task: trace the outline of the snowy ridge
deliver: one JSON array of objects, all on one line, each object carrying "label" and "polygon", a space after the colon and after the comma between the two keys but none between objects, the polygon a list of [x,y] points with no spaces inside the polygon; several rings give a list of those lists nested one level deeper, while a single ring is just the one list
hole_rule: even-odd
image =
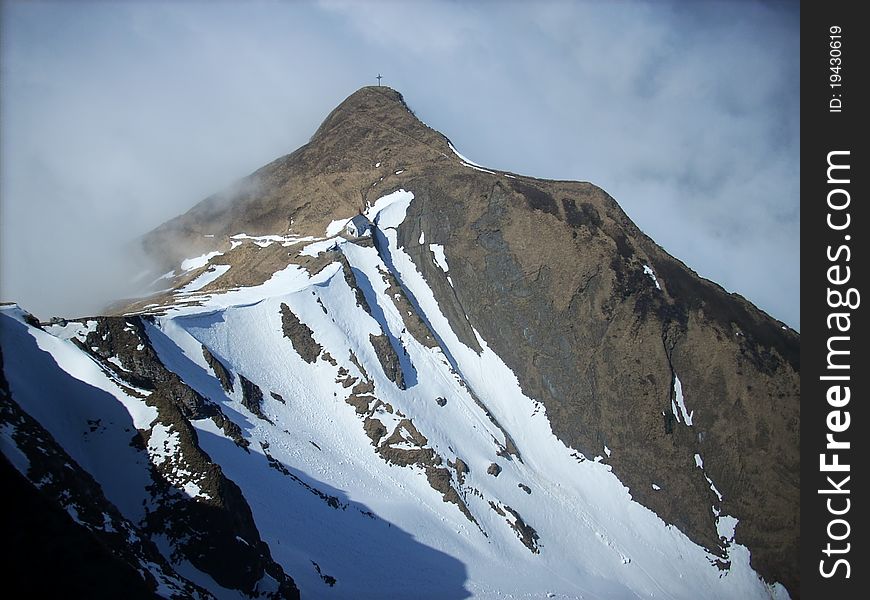
[{"label": "snowy ridge", "polygon": [[459,158],[463,165],[472,169],[490,174],[496,174],[494,171],[487,169],[476,163],[467,158],[458,151],[452,144],[453,143],[448,142],[449,147],[458,158]]},{"label": "snowy ridge", "polygon": [[[47,327],[48,331],[33,326],[24,312],[17,308],[0,310],[0,341],[5,349],[16,347],[16,353],[4,352],[4,371],[15,404],[43,428],[45,433],[19,427],[17,439],[5,422],[3,453],[16,458],[13,463],[28,477],[33,457],[39,457],[41,471],[44,449],[16,445],[35,436],[50,435],[75,464],[93,477],[119,516],[105,516],[105,524],[95,528],[82,514],[95,508],[90,504],[78,509],[76,499],[61,491],[62,504],[77,523],[89,529],[110,532],[127,531],[128,543],[138,548],[144,538],[158,545],[161,564],[147,563],[145,570],[158,585],[154,593],[167,598],[211,598],[210,592],[222,598],[261,597],[258,593],[242,596],[211,579],[207,574],[183,559],[188,544],[196,541],[188,535],[175,536],[171,541],[154,531],[173,530],[173,512],[186,509],[189,521],[184,528],[192,535],[197,535],[196,515],[183,505],[187,502],[210,504],[219,501],[205,490],[206,480],[216,474],[202,466],[198,448],[192,448],[177,425],[166,422],[172,416],[150,400],[154,390],[137,388],[118,373],[128,373],[130,364],[119,361],[115,355],[101,361],[102,347],[85,345],[96,342],[95,335],[103,342],[121,334],[100,329],[100,319]],[[268,574],[258,583],[263,591],[277,586]],[[123,332],[136,339],[140,333],[128,320]],[[141,343],[132,350],[141,354],[147,347]],[[195,585],[207,580],[209,592]],[[29,452],[31,461],[19,460]],[[34,483],[41,487],[43,479]]]},{"label": "snowy ridge", "polygon": [[[0,311],[1,334],[4,348],[15,347],[19,350],[12,356],[4,352],[4,366],[15,397],[25,410],[45,427],[75,461],[102,483],[105,495],[129,518],[137,522],[144,514],[136,490],[141,490],[151,482],[148,472],[148,461],[128,445],[129,435],[124,428],[146,426],[156,417],[156,411],[144,404],[142,394],[121,386],[107,372],[69,340],[61,339],[26,324],[19,309]],[[76,424],[89,422],[104,428],[105,435],[83,436]],[[65,397],[65,402],[59,405],[52,400],[57,397]],[[102,394],[92,394],[89,388],[99,390]],[[108,424],[122,426],[109,429]]]},{"label": "snowy ridge", "polygon": [[[439,306],[433,290],[407,252],[398,245],[397,231],[414,197],[412,192],[400,190],[379,198],[364,212],[374,225],[375,247],[359,245],[338,236],[346,220],[332,220],[324,240],[307,239],[299,254],[335,258],[314,274],[292,263],[258,286],[201,296],[199,305],[177,303],[144,328],[161,362],[238,427],[247,449],[210,418],[191,419],[201,447],[243,491],[261,536],[278,564],[295,579],[303,597],[538,598],[550,595],[571,598],[787,598],[784,587],[766,585],[750,567],[748,550],[732,541],[736,520],[724,515],[718,519],[731,566],[722,572],[714,556],[636,502],[604,461],[591,461],[556,438],[542,404],[523,395],[518,379],[475,329],[480,354],[462,343]],[[53,368],[109,392],[105,400],[137,427],[154,420],[143,401],[113,383],[71,339],[77,334],[67,329],[44,332],[29,327],[28,332],[58,365],[43,361],[46,374]],[[35,405],[26,407],[90,473],[106,469],[63,422],[63,415]],[[170,427],[154,427],[147,448],[151,462],[163,461],[177,442]],[[438,343],[424,344],[397,302],[403,292]],[[693,414],[686,409],[679,380],[675,375],[673,412],[691,426]],[[118,489],[105,492],[118,506],[126,504],[122,487],[143,486],[134,471]],[[210,500],[193,477],[177,486],[198,503]],[[430,244],[431,256],[446,279],[448,267],[443,246]],[[235,237],[240,242],[292,244],[283,236]],[[225,367],[233,387],[223,384],[209,355]],[[127,506],[125,511],[140,519],[142,507]],[[302,326],[288,325],[287,310]]]}]

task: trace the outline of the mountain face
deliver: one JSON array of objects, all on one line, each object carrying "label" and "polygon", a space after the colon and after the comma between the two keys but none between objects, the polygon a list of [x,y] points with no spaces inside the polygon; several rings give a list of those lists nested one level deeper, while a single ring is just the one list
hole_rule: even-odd
[{"label": "mountain face", "polygon": [[[381,86],[359,89],[330,114],[308,143],[148,234],[142,243],[158,264],[155,294],[114,307],[104,316],[41,325],[14,305],[0,311],[3,473],[40,517],[40,535],[69,540],[52,562],[87,546],[94,557],[85,576],[161,597],[387,598],[544,597],[799,597],[799,336],[743,299],[698,276],[643,234],[604,191],[588,183],[542,180],[484,168],[459,155],[446,138],[417,120],[397,92]],[[367,230],[360,238],[347,233],[346,222],[362,212]]]}]

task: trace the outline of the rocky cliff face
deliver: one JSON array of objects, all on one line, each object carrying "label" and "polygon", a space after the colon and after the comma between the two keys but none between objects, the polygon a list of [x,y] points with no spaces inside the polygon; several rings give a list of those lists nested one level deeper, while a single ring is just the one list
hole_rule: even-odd
[{"label": "rocky cliff face", "polygon": [[[310,142],[150,233],[142,243],[159,262],[163,292],[116,307],[113,312],[148,316],[98,320],[98,329],[81,341],[81,348],[109,369],[117,356],[127,385],[156,390],[147,398],[161,411],[158,422],[179,431],[190,454],[184,463],[207,475],[216,513],[229,520],[211,533],[204,524],[200,532],[225,544],[236,534],[252,548],[241,570],[227,570],[207,557],[189,560],[201,570],[225,577],[221,584],[246,591],[266,573],[290,590],[257,532],[244,496],[197,445],[195,421],[210,420],[240,453],[263,452],[271,469],[306,486],[330,506],[346,512],[353,505],[293,472],[299,453],[282,455],[276,445],[299,435],[298,406],[337,398],[380,463],[422,473],[437,498],[457,508],[464,523],[491,544],[502,526],[532,554],[545,559],[560,543],[534,511],[568,481],[544,483],[547,468],[531,423],[545,415],[550,430],[580,470],[602,461],[628,489],[630,496],[708,551],[708,561],[727,574],[741,546],[749,549],[752,567],[769,582],[782,582],[793,596],[799,595],[799,336],[743,299],[701,278],[642,233],[604,191],[589,183],[541,180],[472,165],[454,151],[447,138],[418,121],[395,90],[369,86],[353,94],[327,117]],[[294,290],[308,277],[305,297],[283,296],[268,314],[269,340],[296,353],[279,364],[266,357],[254,365],[263,341],[235,350],[247,337],[238,328],[267,327],[241,311],[254,298],[220,301],[256,288],[260,299]],[[216,385],[204,388],[190,383],[191,370],[148,358],[156,334],[183,345],[175,331],[185,330],[198,341],[190,360],[201,364]],[[333,236],[360,210],[374,220],[373,238],[348,242]],[[479,369],[494,353],[515,377],[518,389],[480,377]],[[275,373],[305,373],[312,380],[329,371],[329,384],[281,385]],[[495,445],[476,456],[461,427]],[[383,199],[407,194],[401,219]],[[285,431],[286,438],[260,437],[259,429]],[[310,437],[312,457],[329,450]],[[322,558],[316,561],[318,578],[328,571]],[[421,358],[441,355],[437,368]],[[375,324],[357,333],[355,321]],[[431,382],[456,381],[455,390]],[[631,564],[628,550],[622,549],[622,564]],[[247,382],[247,395],[232,385]],[[576,509],[558,518],[576,518]]]},{"label": "rocky cliff face", "polygon": [[[439,301],[469,345],[475,345],[471,323],[517,374],[526,394],[544,403],[556,434],[572,447],[592,456],[612,452],[607,459],[634,497],[713,551],[722,544],[715,526],[717,513],[740,516],[736,539],[751,547],[755,566],[765,575],[797,585],[799,514],[799,336],[742,299],[697,276],[638,230],[605,192],[589,184],[543,181],[461,171],[447,175],[440,169],[409,185],[417,193],[398,237],[429,281],[438,281],[438,266],[425,259],[426,247],[415,243],[420,236],[445,248],[453,284],[433,285]],[[682,416],[675,397],[678,386],[691,421]]]},{"label": "rocky cliff face", "polygon": [[[99,558],[89,569],[95,586],[103,578],[143,592],[147,598],[160,590],[169,597],[212,597],[211,593],[191,581],[186,564],[211,578],[219,587],[262,598],[299,598],[294,583],[272,559],[267,546],[262,542],[242,493],[201,448],[191,420],[208,418],[243,445],[237,426],[227,419],[220,408],[198,394],[163,365],[154,350],[140,318],[103,317],[63,326],[75,334],[70,339],[103,373],[102,380],[154,418],[137,424],[115,406],[110,395],[55,371],[37,349],[39,340],[28,335],[27,324],[13,318],[24,313],[9,311],[2,318],[4,348],[14,347],[17,355],[0,373],[0,423],[13,459],[38,489],[26,492],[36,500],[24,513],[47,530],[45,536],[85,540]],[[19,391],[24,382],[22,374],[43,389],[13,395],[3,373],[12,370]],[[58,411],[42,423],[26,411],[38,414],[42,411]],[[77,570],[72,570],[67,585],[82,584]],[[119,448],[116,444],[119,436],[128,442]],[[72,457],[64,447],[64,440],[76,455]],[[78,561],[76,549],[66,551]],[[20,572],[30,574],[35,564]],[[30,591],[43,589],[35,582]],[[91,461],[107,461],[99,467]],[[65,405],[50,406],[63,399]],[[81,442],[70,444],[80,434]]]}]

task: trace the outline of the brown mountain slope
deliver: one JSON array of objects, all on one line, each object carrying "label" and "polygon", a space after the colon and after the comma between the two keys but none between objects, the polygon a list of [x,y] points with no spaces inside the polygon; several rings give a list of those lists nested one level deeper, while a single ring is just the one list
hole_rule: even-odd
[{"label": "brown mountain slope", "polygon": [[421,123],[408,109],[400,94],[387,87],[366,87],[349,97],[326,118],[309,143],[263,167],[240,181],[230,189],[207,198],[183,215],[169,221],[146,236],[143,243],[151,255],[160,258],[163,266],[171,267],[197,249],[212,249],[217,239],[242,232],[253,235],[286,233],[290,230],[299,235],[323,235],[324,229],[331,220],[354,215],[368,201],[374,201],[386,187],[395,187],[427,168],[439,165],[445,167],[455,166],[457,162],[444,136]]},{"label": "brown mountain slope", "polygon": [[[753,565],[767,580],[783,582],[794,597],[799,595],[799,336],[743,299],[696,275],[643,234],[604,191],[588,183],[543,180],[477,169],[464,164],[451,150],[445,137],[418,121],[397,92],[385,87],[365,87],[353,94],[329,115],[308,144],[253,173],[227,192],[212,197],[146,236],[144,246],[168,269],[186,257],[216,249],[226,251],[218,261],[234,266],[213,288],[259,283],[290,262],[310,261],[295,255],[300,246],[257,248],[245,245],[230,250],[230,235],[322,235],[331,220],[349,217],[382,195],[403,187],[415,196],[399,232],[400,241],[422,271],[458,335],[472,348],[479,347],[472,326],[516,373],[526,394],[543,402],[558,437],[590,456],[613,452],[606,460],[637,499],[711,551],[720,547],[713,510],[739,518],[735,540],[750,547]],[[427,242],[444,245],[453,286],[447,284],[418,241],[422,232]],[[675,376],[679,378],[692,426],[674,409]],[[154,298],[126,307],[139,309]],[[723,496],[720,502],[708,479]]]}]

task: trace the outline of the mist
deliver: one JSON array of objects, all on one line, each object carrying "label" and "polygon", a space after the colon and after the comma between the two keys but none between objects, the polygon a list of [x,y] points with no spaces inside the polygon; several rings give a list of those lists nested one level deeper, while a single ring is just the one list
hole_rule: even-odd
[{"label": "mist", "polygon": [[11,3],[3,3],[0,101],[0,300],[17,302],[40,317],[89,315],[138,289],[132,282],[146,265],[128,251],[133,240],[274,159],[306,143],[324,117],[349,94],[383,74],[383,83],[400,91],[420,119],[449,137],[461,152],[479,164],[538,177],[590,181],[604,188],[648,235],[703,276],[741,294],[778,319],[799,329],[799,10],[789,3],[477,3],[470,7],[450,2],[192,3]]}]

